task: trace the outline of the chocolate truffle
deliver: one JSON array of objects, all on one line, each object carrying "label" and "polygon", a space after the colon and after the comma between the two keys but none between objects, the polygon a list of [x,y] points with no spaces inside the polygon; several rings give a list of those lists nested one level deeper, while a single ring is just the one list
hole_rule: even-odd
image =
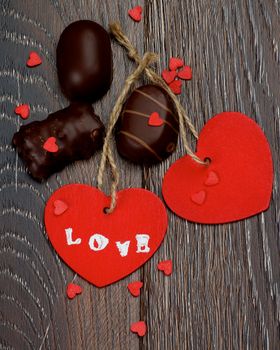
[{"label": "chocolate truffle", "polygon": [[[94,113],[92,106],[89,104],[81,104],[75,103],[66,108],[49,115],[48,118],[42,121],[35,121],[27,125],[21,127],[19,131],[13,137],[13,145],[17,148],[19,156],[24,160],[32,177],[38,181],[45,179],[54,173],[61,170],[67,165],[77,160],[90,158],[102,144],[104,133],[104,126],[98,117]],[[55,138],[56,144],[59,150],[52,152],[48,151],[44,148],[45,142],[50,138]]]},{"label": "chocolate truffle", "polygon": [[156,163],[165,159],[175,150],[179,132],[178,116],[174,110],[173,102],[166,91],[160,87],[155,85],[146,85],[135,89],[124,105],[118,124],[116,139],[117,149],[121,156],[135,163]]},{"label": "chocolate truffle", "polygon": [[59,40],[56,53],[57,57],[57,72],[62,91],[70,101],[82,101],[93,102],[101,98],[109,90],[112,80],[112,55],[110,39],[108,32],[101,26],[97,23],[89,20],[80,20],[69,25],[62,33]]}]

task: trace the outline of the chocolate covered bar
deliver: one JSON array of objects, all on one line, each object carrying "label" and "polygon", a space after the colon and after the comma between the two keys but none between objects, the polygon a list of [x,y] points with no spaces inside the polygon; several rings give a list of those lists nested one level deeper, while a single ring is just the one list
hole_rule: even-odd
[{"label": "chocolate covered bar", "polygon": [[35,121],[27,125],[21,127],[19,131],[14,135],[12,142],[17,149],[19,155],[25,162],[30,173],[35,180],[41,181],[47,178],[52,174],[63,169],[67,165],[79,159],[88,159],[94,154],[97,149],[101,147],[104,135],[104,126],[99,117],[95,115],[91,104],[85,104],[73,103],[68,107],[49,115],[48,118],[42,121]]}]

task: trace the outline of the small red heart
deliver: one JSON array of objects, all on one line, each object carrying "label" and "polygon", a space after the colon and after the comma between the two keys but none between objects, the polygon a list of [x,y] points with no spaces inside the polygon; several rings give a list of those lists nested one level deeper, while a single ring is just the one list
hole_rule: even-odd
[{"label": "small red heart", "polygon": [[128,11],[129,16],[135,21],[138,22],[140,22],[142,17],[142,8],[141,6],[137,6],[133,8]]},{"label": "small red heart", "polygon": [[131,324],[130,330],[134,333],[137,333],[138,335],[138,336],[142,337],[146,334],[147,330],[147,327],[145,322],[144,321],[141,321]]},{"label": "small red heart", "polygon": [[190,66],[185,66],[178,72],[178,76],[180,79],[187,80],[191,80],[192,78],[192,70]]},{"label": "small red heart", "polygon": [[172,261],[170,260],[165,260],[167,261],[162,261],[158,263],[157,267],[159,271],[163,271],[166,276],[168,276],[172,274]]},{"label": "small red heart", "polygon": [[43,146],[44,149],[49,152],[54,153],[58,151],[58,148],[59,150],[57,143],[56,145],[56,141],[57,141],[55,137],[49,137],[45,142]]},{"label": "small red heart", "polygon": [[129,291],[134,297],[138,297],[140,294],[140,289],[142,288],[143,284],[143,283],[139,281],[134,281],[136,282],[129,283],[127,287]]},{"label": "small red heart", "polygon": [[26,63],[27,66],[30,67],[34,67],[39,65],[43,62],[42,61],[40,57],[36,52],[32,51],[31,53],[30,51],[29,57]]},{"label": "small red heart", "polygon": [[30,106],[27,104],[23,104],[18,106],[17,106],[14,111],[17,115],[18,115],[23,119],[27,119],[29,117],[30,113]]},{"label": "small red heart", "polygon": [[175,80],[169,84],[169,88],[173,91],[173,93],[177,95],[181,94],[181,92],[182,82],[179,80]]},{"label": "small red heart", "polygon": [[196,204],[201,205],[205,202],[206,196],[206,192],[203,190],[200,191],[191,195],[191,200]]},{"label": "small red heart", "polygon": [[67,295],[69,299],[72,299],[76,297],[74,296],[81,294],[83,290],[79,285],[73,283],[69,283],[67,287]]},{"label": "small red heart", "polygon": [[68,208],[67,204],[61,200],[55,200],[54,203],[54,214],[57,215],[62,215]]},{"label": "small red heart", "polygon": [[159,113],[155,112],[153,112],[150,116],[148,121],[148,125],[151,126],[162,126],[164,124],[164,120],[160,117]]},{"label": "small red heart", "polygon": [[207,186],[214,186],[218,184],[220,180],[219,179],[219,178],[216,172],[212,171],[211,170],[208,174],[207,178],[204,183]]},{"label": "small red heart", "polygon": [[172,57],[171,59],[170,57],[169,63],[169,67],[171,71],[177,70],[179,68],[183,67],[184,63],[184,61],[180,58],[176,58]]},{"label": "small red heart", "polygon": [[163,70],[162,74],[162,78],[164,79],[167,84],[169,84],[174,81],[177,75],[177,72],[175,71]]},{"label": "small red heart", "polygon": [[[269,144],[263,132],[254,120],[238,112],[224,112],[212,118],[206,123],[199,136],[196,155],[201,159],[209,158],[211,162],[207,166],[196,163],[190,156],[185,156],[176,161],[168,170],[163,181],[162,191],[166,204],[179,216],[190,221],[208,224],[218,224],[241,220],[266,210],[269,206],[272,191],[273,175],[273,163]],[[208,178],[209,171],[215,171],[219,179],[219,185],[207,188],[207,197],[203,205],[198,205],[191,200],[191,196],[203,187]],[[210,180],[213,184],[212,173]]]}]

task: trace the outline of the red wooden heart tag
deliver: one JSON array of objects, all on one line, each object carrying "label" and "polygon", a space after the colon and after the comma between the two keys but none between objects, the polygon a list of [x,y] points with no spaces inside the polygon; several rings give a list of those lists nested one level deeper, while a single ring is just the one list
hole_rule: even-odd
[{"label": "red wooden heart tag", "polygon": [[[104,214],[104,209],[110,205],[110,198],[96,188],[87,185],[73,184],[64,186],[52,194],[45,207],[45,223],[48,236],[55,249],[62,259],[77,273],[90,282],[99,287],[108,285],[121,279],[134,271],[147,261],[159,247],[165,235],[167,227],[167,216],[165,207],[159,198],[151,192],[143,189],[126,189],[117,193],[117,205],[112,214]],[[57,207],[55,204],[58,200],[67,203],[67,209],[60,215],[56,215],[55,211]]]},{"label": "red wooden heart tag", "polygon": [[209,120],[201,132],[197,145],[197,155],[202,159],[208,158],[212,160],[208,166],[200,165],[187,156],[183,157],[175,162],[169,169],[165,175],[162,189],[164,198],[168,206],[178,215],[188,220],[201,223],[215,224],[236,221],[260,213],[268,208],[272,191],[273,171],[273,164],[269,145],[265,136],[261,129],[253,120],[238,112],[224,112]]}]

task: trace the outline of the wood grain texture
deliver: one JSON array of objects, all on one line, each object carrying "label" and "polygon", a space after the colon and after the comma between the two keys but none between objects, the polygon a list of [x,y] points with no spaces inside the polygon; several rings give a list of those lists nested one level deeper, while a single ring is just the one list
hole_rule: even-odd
[{"label": "wood grain texture", "polygon": [[[139,1],[81,0],[0,0],[0,37],[1,41],[0,72],[0,342],[0,349],[188,349],[279,349],[280,333],[280,275],[279,144],[280,123],[279,68],[279,2],[275,0],[143,0]],[[87,161],[74,164],[42,185],[36,183],[26,174],[25,167],[10,145],[12,136],[22,123],[45,118],[48,113],[68,105],[58,86],[55,68],[55,46],[62,29],[72,21],[83,18],[94,19],[106,27],[110,21],[119,20],[142,55],[146,49],[158,52],[161,60],[158,71],[167,66],[168,58],[173,55],[182,56],[193,69],[193,80],[185,84],[180,99],[199,131],[210,117],[225,110],[237,110],[248,115],[258,122],[267,135],[273,154],[275,173],[273,196],[269,210],[255,217],[234,224],[210,226],[188,223],[169,212],[169,231],[163,244],[150,262],[131,276],[107,288],[97,289],[75,275],[57,256],[46,238],[42,218],[45,201],[53,191],[63,184],[78,182],[96,185],[96,177],[100,154]],[[160,165],[142,169],[116,157],[121,173],[121,187],[142,186],[160,195],[162,177],[171,163],[184,153],[181,143],[174,155]],[[113,42],[114,60],[114,81],[109,93],[99,102],[94,105],[95,111],[106,121],[126,77],[134,67],[122,49]],[[74,278],[85,289],[81,297],[69,302],[65,296],[65,285]],[[148,334],[141,340],[129,331],[130,322],[144,319],[148,325]],[[34,69],[25,68],[25,61],[31,48],[37,50],[44,59],[43,65]],[[171,257],[174,264],[174,274],[169,278],[156,271],[157,261]],[[29,121],[22,121],[13,114],[16,103],[30,103],[32,112]],[[141,298],[131,298],[126,288],[128,282],[138,279],[145,281]],[[144,6],[144,20],[137,24],[128,19],[127,10],[136,3]]]}]

